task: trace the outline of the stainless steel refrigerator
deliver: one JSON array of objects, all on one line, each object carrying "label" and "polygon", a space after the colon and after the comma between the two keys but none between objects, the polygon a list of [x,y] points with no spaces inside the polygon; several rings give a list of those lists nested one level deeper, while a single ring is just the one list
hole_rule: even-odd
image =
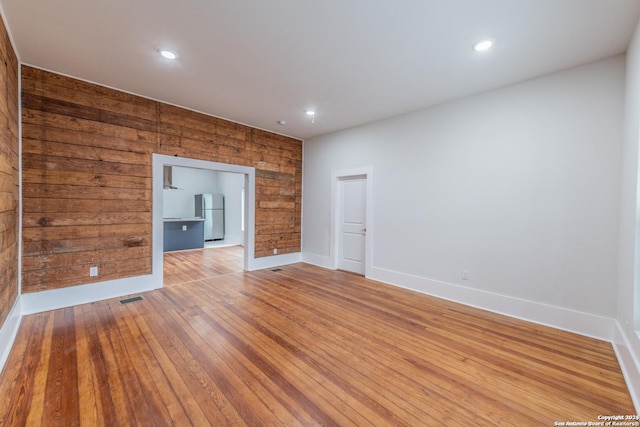
[{"label": "stainless steel refrigerator", "polygon": [[224,195],[220,194],[197,194],[195,197],[195,217],[205,218],[204,225],[204,241],[219,240],[223,240],[225,234],[224,211]]}]

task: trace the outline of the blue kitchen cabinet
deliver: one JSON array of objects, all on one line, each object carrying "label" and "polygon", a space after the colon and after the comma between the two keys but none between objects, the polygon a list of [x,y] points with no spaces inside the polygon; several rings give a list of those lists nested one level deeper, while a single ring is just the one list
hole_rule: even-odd
[{"label": "blue kitchen cabinet", "polygon": [[200,218],[187,219],[183,218],[164,218],[164,251],[171,251],[189,249],[200,248],[204,248],[204,220]]}]

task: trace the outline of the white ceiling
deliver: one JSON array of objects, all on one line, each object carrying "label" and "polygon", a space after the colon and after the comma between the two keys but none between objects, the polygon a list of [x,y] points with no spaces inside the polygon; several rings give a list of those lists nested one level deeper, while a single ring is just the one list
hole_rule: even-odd
[{"label": "white ceiling", "polygon": [[[257,127],[304,139],[416,110],[625,52],[640,14],[640,0],[234,0],[0,0],[4,15],[22,62]],[[496,40],[493,50],[480,54],[470,49],[474,41],[487,37]],[[158,55],[159,48],[173,49],[180,57],[172,63]],[[304,113],[309,108],[317,110],[315,124]],[[278,125],[278,119],[287,121],[285,126]]]}]

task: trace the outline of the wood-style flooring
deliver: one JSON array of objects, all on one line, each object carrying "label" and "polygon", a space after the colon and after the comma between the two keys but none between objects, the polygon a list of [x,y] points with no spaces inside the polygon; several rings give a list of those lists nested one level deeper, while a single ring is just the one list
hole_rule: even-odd
[{"label": "wood-style flooring", "polygon": [[164,286],[169,286],[177,284],[182,284],[211,278],[232,273],[242,272],[244,267],[244,248],[241,246],[229,246],[225,247],[220,247],[179,251],[165,252],[163,261],[164,269],[163,273],[164,279]]},{"label": "wood-style flooring", "polygon": [[116,299],[26,316],[0,380],[0,424],[8,426],[41,425],[127,426],[131,425],[260,426],[335,425],[350,426],[553,426],[555,421],[597,421],[598,415],[636,413],[612,348],[608,343],[509,318],[364,279],[357,275],[300,264],[282,267],[281,271],[230,272],[198,279],[193,270],[210,255],[188,251],[177,253],[181,259],[166,268],[175,282],[162,289],[144,293],[145,300],[122,305]]}]

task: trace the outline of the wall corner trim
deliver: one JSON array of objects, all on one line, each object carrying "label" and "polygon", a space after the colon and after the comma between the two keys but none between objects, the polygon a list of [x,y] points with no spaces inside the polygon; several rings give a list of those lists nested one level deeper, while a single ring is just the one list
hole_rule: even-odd
[{"label": "wall corner trim", "polygon": [[335,270],[335,268],[333,265],[333,261],[331,257],[316,254],[307,252],[302,252],[302,262],[320,267]]},{"label": "wall corner trim", "polygon": [[632,399],[637,412],[640,413],[640,363],[627,335],[624,331],[619,321],[616,321],[615,335],[612,343],[615,352]]},{"label": "wall corner trim", "polygon": [[19,329],[22,319],[22,312],[21,308],[22,302],[21,300],[22,296],[18,296],[6,320],[0,329],[0,371],[1,373],[8,358]]},{"label": "wall corner trim", "polygon": [[252,271],[280,266],[297,263],[302,261],[301,253],[298,252],[294,253],[278,255],[256,258],[251,261],[248,267],[247,271]]}]

